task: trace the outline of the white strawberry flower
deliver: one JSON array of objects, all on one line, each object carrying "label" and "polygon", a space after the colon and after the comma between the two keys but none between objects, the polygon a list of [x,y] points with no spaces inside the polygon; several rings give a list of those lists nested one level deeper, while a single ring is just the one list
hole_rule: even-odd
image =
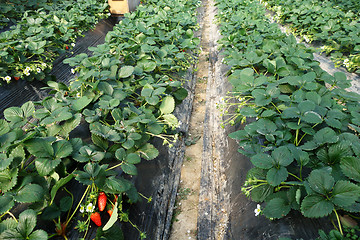
[{"label": "white strawberry flower", "polygon": [[27,72],[28,72],[32,69],[30,67],[26,67],[24,71]]},{"label": "white strawberry flower", "polygon": [[82,205],[81,204],[79,211],[82,213],[84,213],[85,209],[86,208]]},{"label": "white strawberry flower", "polygon": [[38,74],[39,73],[41,72],[41,69],[39,68],[36,69]]},{"label": "white strawberry flower", "polygon": [[343,62],[344,65],[348,68],[350,66],[350,62],[349,59],[345,59]]},{"label": "white strawberry flower", "polygon": [[3,79],[8,83],[11,81],[11,77],[9,76],[7,76]]},{"label": "white strawberry flower", "polygon": [[86,208],[86,212],[93,212],[95,208],[95,205],[94,207],[92,203],[89,203]]},{"label": "white strawberry flower", "polygon": [[72,74],[75,74],[75,69],[72,68],[71,71]]},{"label": "white strawberry flower", "polygon": [[306,35],[303,36],[303,37],[306,42],[309,43],[310,41],[309,37]]},{"label": "white strawberry flower", "polygon": [[261,208],[260,204],[257,204],[257,208],[254,210],[255,216],[258,216],[261,212]]},{"label": "white strawberry flower", "polygon": [[71,43],[71,46],[74,47],[75,47],[75,43]]}]

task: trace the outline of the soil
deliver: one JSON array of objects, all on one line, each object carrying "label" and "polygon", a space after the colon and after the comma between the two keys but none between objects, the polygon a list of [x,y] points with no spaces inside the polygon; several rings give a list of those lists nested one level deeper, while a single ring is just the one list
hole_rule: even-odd
[{"label": "soil", "polygon": [[[181,171],[181,177],[173,219],[173,223],[170,238],[171,240],[196,239],[200,184],[201,172],[201,165],[203,153],[203,143],[204,123],[206,107],[206,96],[207,82],[209,78],[209,71],[210,67],[209,58],[210,49],[212,44],[211,34],[210,26],[213,22],[214,14],[208,12],[205,8],[205,13],[202,20],[201,33],[201,52],[199,56],[199,61],[197,65],[197,78],[195,90],[195,94],[191,116],[188,134],[187,133],[186,144],[185,159]],[[204,1],[205,5],[208,2]]]}]

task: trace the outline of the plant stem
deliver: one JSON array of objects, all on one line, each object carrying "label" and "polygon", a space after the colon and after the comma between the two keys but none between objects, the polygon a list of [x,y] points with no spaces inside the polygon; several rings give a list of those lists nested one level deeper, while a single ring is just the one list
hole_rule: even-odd
[{"label": "plant stem", "polygon": [[334,210],[333,210],[336,216],[338,222],[339,228],[339,232],[340,230],[341,235],[343,235],[343,233],[340,220],[337,212],[335,208]]},{"label": "plant stem", "polygon": [[[72,207],[74,200],[74,198],[72,193],[68,190],[67,189],[65,186],[64,189],[68,194],[69,192],[69,196],[70,195],[72,200],[71,205]],[[70,212],[71,208],[70,208],[67,215],[67,219],[69,219]]]},{"label": "plant stem", "polygon": [[302,182],[302,179],[297,176],[294,174],[290,172],[288,172],[288,174],[294,177],[300,181]]},{"label": "plant stem", "polygon": [[9,211],[8,211],[4,214],[9,214],[18,224],[18,221],[14,215]]},{"label": "plant stem", "polygon": [[279,113],[280,115],[282,113],[278,108],[272,101],[271,103]]},{"label": "plant stem", "polygon": [[67,220],[66,225],[68,225],[68,224],[77,211],[81,204],[81,203],[83,200],[86,194],[90,187],[90,185],[88,185],[82,197],[73,213],[69,219]]},{"label": "plant stem", "polygon": [[108,171],[120,166],[124,163],[122,162],[118,164],[113,166],[114,167],[111,167],[105,170],[106,171]]}]

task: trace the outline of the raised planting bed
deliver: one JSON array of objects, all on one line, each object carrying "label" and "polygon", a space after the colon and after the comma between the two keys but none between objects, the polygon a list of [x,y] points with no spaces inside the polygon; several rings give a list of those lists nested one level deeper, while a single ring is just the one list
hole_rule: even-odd
[{"label": "raised planting bed", "polygon": [[[257,1],[245,0],[217,1],[218,19],[223,37],[219,42],[224,58],[222,62],[231,67],[230,69],[221,64],[221,58],[213,63],[215,85],[223,86],[219,91],[217,100],[223,115],[224,130],[219,130],[219,118],[210,116],[207,123],[210,127],[204,142],[204,165],[202,181],[201,205],[198,222],[199,230],[198,239],[302,239],[330,239],[357,238],[357,228],[350,230],[356,224],[359,213],[359,199],[358,158],[360,142],[358,136],[359,126],[358,117],[360,95],[344,90],[351,85],[343,73],[335,73],[333,77],[319,67],[319,63],[313,60],[313,51],[298,43],[294,37],[282,33],[277,25],[269,22],[265,15],[265,8]],[[224,97],[229,88],[222,84],[226,75],[232,87],[231,93]],[[240,146],[239,153],[235,151],[235,142],[225,138],[230,131],[229,136],[237,141]],[[338,230],[334,230],[326,237],[332,226]],[[208,107],[214,109],[215,100]],[[211,156],[215,157],[212,162],[207,161]]]},{"label": "raised planting bed", "polygon": [[[11,107],[4,110],[4,119],[0,120],[1,164],[1,180],[0,211],[2,215],[0,239],[16,236],[44,239],[51,237],[77,239],[81,238],[122,239],[146,238],[155,239],[166,238],[169,229],[172,209],[171,203],[175,202],[176,190],[182,158],[183,140],[174,144],[176,138],[182,139],[179,131],[186,131],[192,98],[185,88],[191,90],[194,78],[191,70],[196,61],[196,51],[199,40],[193,35],[197,28],[196,10],[198,3],[194,1],[151,1],[129,14],[107,34],[104,44],[89,48],[92,54],[83,53],[63,61],[73,67],[76,76],[67,84],[53,81],[48,83],[51,96],[36,102],[27,102],[20,107]],[[181,108],[175,108],[183,101],[187,103]],[[144,205],[132,205],[142,200]],[[145,160],[139,169],[135,166]],[[145,219],[143,214],[155,217]],[[105,211],[112,211],[111,218]],[[136,184],[142,192],[138,193]],[[106,205],[105,210],[99,205]],[[173,144],[174,148],[166,149]]]}]

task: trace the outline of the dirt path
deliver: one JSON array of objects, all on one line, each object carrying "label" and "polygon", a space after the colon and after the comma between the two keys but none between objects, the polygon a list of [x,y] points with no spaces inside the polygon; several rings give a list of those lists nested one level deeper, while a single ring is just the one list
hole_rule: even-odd
[{"label": "dirt path", "polygon": [[188,135],[186,141],[187,148],[186,149],[184,163],[181,172],[181,177],[173,219],[173,223],[171,233],[170,240],[197,239],[197,223],[200,185],[201,169],[201,165],[203,153],[203,143],[204,123],[206,107],[206,91],[208,83],[210,67],[209,58],[211,46],[213,46],[213,40],[211,37],[211,30],[210,26],[213,22],[214,14],[208,11],[208,1],[203,1],[205,12],[202,20],[201,33],[201,46],[202,50],[199,59],[195,92],[195,94]]}]

